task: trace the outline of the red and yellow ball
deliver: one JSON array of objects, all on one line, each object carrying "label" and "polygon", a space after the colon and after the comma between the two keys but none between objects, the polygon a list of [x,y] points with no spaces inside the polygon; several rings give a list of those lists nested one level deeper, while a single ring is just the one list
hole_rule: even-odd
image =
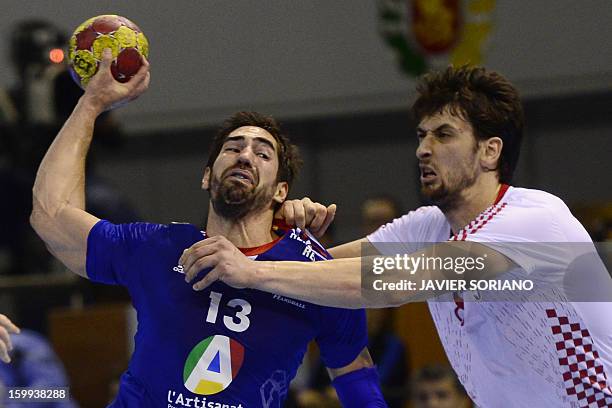
[{"label": "red and yellow ball", "polygon": [[143,57],[148,58],[149,52],[149,43],[141,29],[129,19],[116,15],[101,15],[89,19],[77,27],[69,40],[69,68],[75,82],[84,89],[91,78],[97,72],[99,64],[102,58],[102,53],[105,48],[111,48],[113,58],[111,66],[111,71],[115,79],[120,82],[126,82],[142,67]]}]

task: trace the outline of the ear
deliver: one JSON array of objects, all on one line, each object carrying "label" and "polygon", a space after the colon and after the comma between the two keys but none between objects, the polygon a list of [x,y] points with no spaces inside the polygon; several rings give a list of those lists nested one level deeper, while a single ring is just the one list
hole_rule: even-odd
[{"label": "ear", "polygon": [[210,176],[211,172],[210,167],[206,167],[204,173],[201,186],[202,189],[208,191],[210,187]]},{"label": "ear", "polygon": [[488,139],[481,142],[481,165],[485,171],[493,171],[499,169],[499,163],[503,146],[503,142],[501,138],[497,137],[492,137]]},{"label": "ear", "polygon": [[273,200],[277,203],[281,204],[286,200],[288,193],[288,183],[286,182],[278,182],[277,185],[275,193],[273,197]]}]

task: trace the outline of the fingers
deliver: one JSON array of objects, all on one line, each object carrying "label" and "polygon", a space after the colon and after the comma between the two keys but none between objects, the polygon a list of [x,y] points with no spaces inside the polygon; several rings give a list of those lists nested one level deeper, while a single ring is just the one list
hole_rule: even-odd
[{"label": "fingers", "polygon": [[336,204],[332,204],[326,208],[326,212],[325,219],[319,228],[315,230],[311,229],[311,231],[317,238],[321,238],[325,233],[333,221],[334,220],[337,208]]},{"label": "fingers", "polygon": [[[11,351],[13,347],[12,344],[9,333],[6,328],[0,326],[0,342],[4,347],[4,352],[0,354],[1,357],[3,361],[8,362],[10,361],[9,354],[8,356],[8,351]],[[8,357],[9,361],[6,360]]]},{"label": "fingers", "polygon": [[326,207],[322,205],[317,203],[313,203],[314,207],[313,208],[314,215],[308,224],[309,224],[308,228],[311,232],[314,231],[318,231],[326,220],[327,212]]},{"label": "fingers", "polygon": [[149,85],[150,79],[150,73],[146,72],[144,77],[138,78],[133,77],[130,81],[135,81],[137,82],[131,85],[134,87],[130,93],[132,95],[128,98],[131,101],[136,99],[147,90]]},{"label": "fingers", "polygon": [[10,336],[10,333],[19,333],[20,329],[16,326],[4,315],[0,313],[0,360],[6,363],[10,363],[11,359],[8,353],[13,348]]},{"label": "fingers", "polygon": [[7,345],[2,341],[0,341],[0,360],[1,360],[5,363],[10,363],[11,361],[10,357],[8,353]]},{"label": "fingers", "polygon": [[15,325],[14,325],[8,317],[2,314],[0,314],[0,325],[6,328],[9,332],[17,334],[20,333],[20,329]]},{"label": "fingers", "polygon": [[99,69],[101,71],[106,71],[110,72],[110,68],[112,61],[113,57],[112,54],[112,50],[109,48],[105,48],[102,54],[102,58],[100,62]]},{"label": "fingers", "polygon": [[142,64],[140,68],[139,69],[130,80],[131,81],[139,82],[140,81],[144,81],[147,76],[148,76],[149,72],[150,65],[146,59],[146,58],[142,57]]},{"label": "fingers", "polygon": [[306,226],[306,212],[304,202],[305,204],[306,200],[312,202],[307,198],[303,198],[305,199],[292,201],[293,207],[294,219],[294,223],[288,225],[294,225],[299,228],[303,230]]},{"label": "fingers", "polygon": [[282,206],[279,212],[280,218],[283,218],[286,224],[291,225],[291,226],[295,225],[295,216],[293,204],[293,200],[289,201],[285,201]]},{"label": "fingers", "polygon": [[197,291],[200,291],[205,289],[213,283],[218,280],[219,276],[219,274],[215,267],[210,272],[205,275],[201,280],[197,282],[193,285],[193,289]]},{"label": "fingers", "polygon": [[185,282],[191,282],[196,277],[199,272],[214,265],[215,259],[212,255],[216,253],[218,244],[220,238],[216,237],[212,237],[197,243],[183,252],[178,264],[183,266],[183,270],[185,274]]}]

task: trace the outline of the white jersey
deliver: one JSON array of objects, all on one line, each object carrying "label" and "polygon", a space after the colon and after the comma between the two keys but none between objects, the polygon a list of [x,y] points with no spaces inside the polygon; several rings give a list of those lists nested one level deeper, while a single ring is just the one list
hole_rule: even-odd
[{"label": "white jersey", "polygon": [[[541,301],[537,302],[505,301],[485,302],[479,293],[466,291],[459,293],[448,293],[429,301],[429,308],[449,360],[469,395],[479,407],[509,408],[514,407],[612,407],[612,302]],[[456,235],[451,236],[451,227],[438,207],[422,207],[382,227],[367,238],[385,254],[385,246],[376,243],[401,243],[402,249],[412,252],[422,248],[426,242],[440,242],[454,239],[481,242],[500,251],[519,266],[505,274],[542,281],[563,281],[565,268],[554,266],[557,258],[549,253],[524,250],[532,243],[582,242],[594,248],[586,231],[560,199],[546,192],[510,187],[500,199]],[[612,291],[612,278],[607,274],[603,282],[604,290]],[[518,243],[528,243],[517,248],[510,245],[496,247],[495,243]]]}]

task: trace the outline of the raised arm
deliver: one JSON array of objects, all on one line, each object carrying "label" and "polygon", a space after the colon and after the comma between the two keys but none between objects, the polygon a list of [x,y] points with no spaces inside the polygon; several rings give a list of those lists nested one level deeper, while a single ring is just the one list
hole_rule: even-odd
[{"label": "raised arm", "polygon": [[45,243],[50,252],[72,271],[86,278],[85,265],[88,233],[99,219],[85,211],[85,160],[91,144],[95,119],[103,112],[115,105],[135,99],[147,89],[150,78],[147,61],[131,80],[124,84],[113,79],[110,68],[112,58],[110,50],[106,49],[98,72],[90,81],[83,96],[49,148],[38,170],[33,190],[33,208],[30,218],[31,225]]}]

